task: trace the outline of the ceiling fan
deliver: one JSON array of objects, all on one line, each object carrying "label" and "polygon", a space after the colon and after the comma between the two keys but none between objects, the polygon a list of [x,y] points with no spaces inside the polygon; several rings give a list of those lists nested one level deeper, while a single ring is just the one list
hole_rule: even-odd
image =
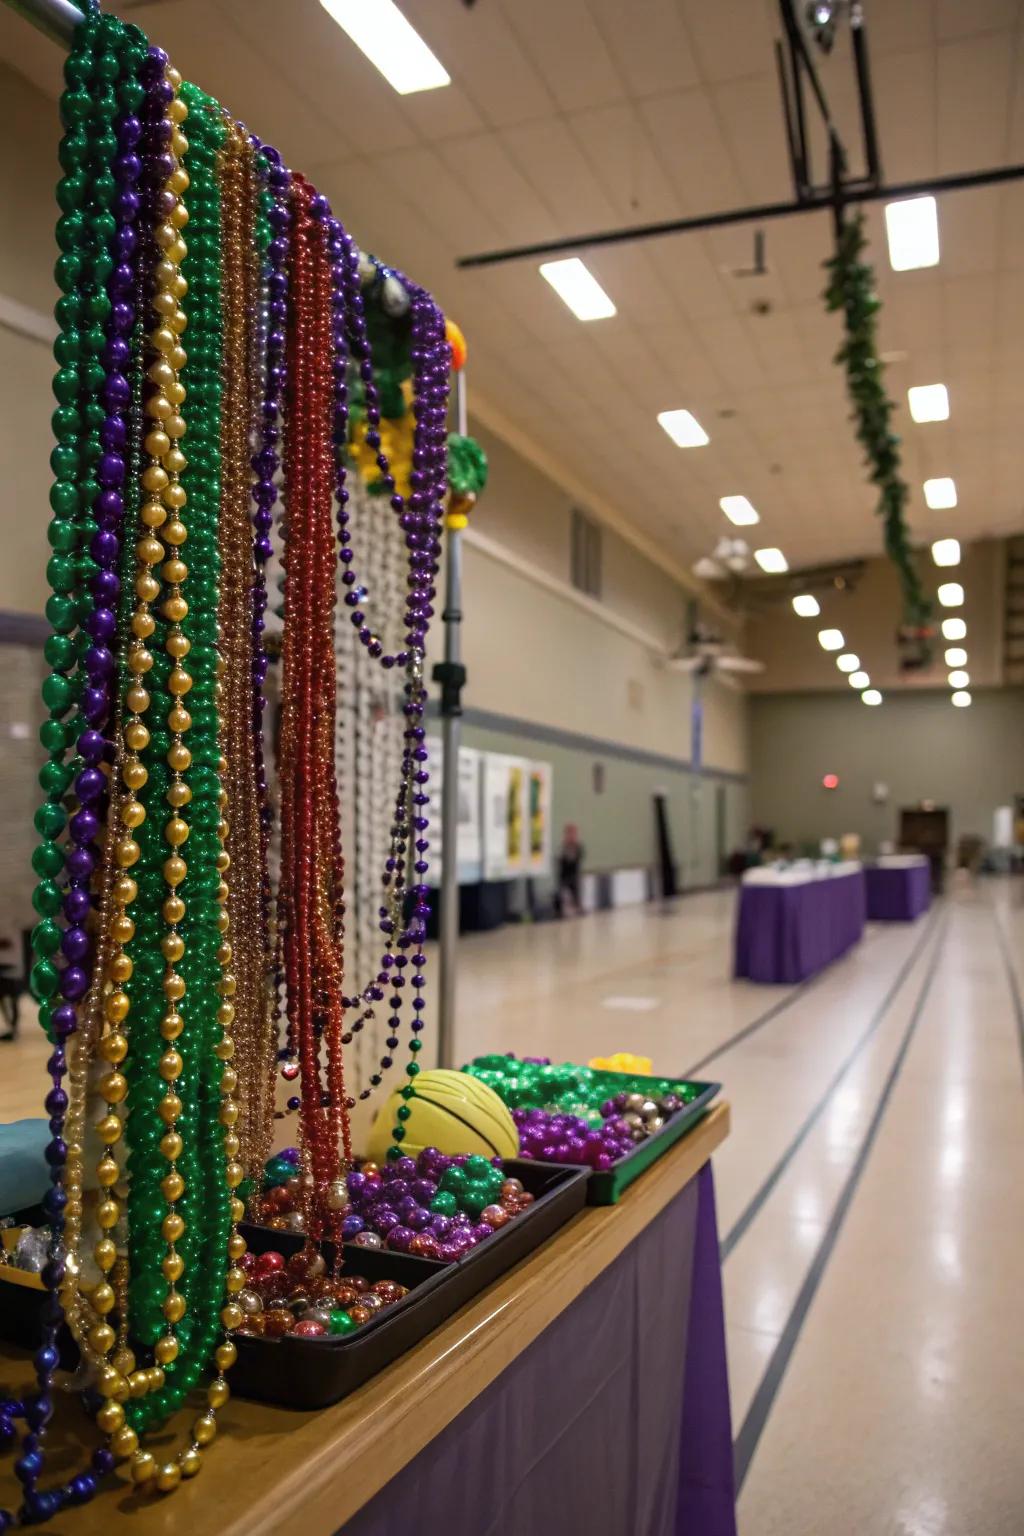
[{"label": "ceiling fan", "polygon": [[731,687],[738,688],[737,676],[759,674],[765,670],[763,662],[737,654],[726,642],[703,626],[694,627],[674,653],[667,658],[666,665],[669,670],[690,674],[701,680],[711,676]]}]

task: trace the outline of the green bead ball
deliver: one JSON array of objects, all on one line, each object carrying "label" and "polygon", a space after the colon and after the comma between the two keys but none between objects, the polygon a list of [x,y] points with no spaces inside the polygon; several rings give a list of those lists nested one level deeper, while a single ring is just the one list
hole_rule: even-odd
[{"label": "green bead ball", "polygon": [[330,1312],[329,1325],[329,1330],[332,1335],[345,1335],[352,1332],[359,1326],[346,1310],[340,1309],[335,1309]]},{"label": "green bead ball", "polygon": [[62,806],[51,801],[45,801],[36,811],[34,817],[34,824],[37,832],[44,838],[55,839],[63,829],[67,822],[67,814]]},{"label": "green bead ball", "polygon": [[58,950],[61,940],[61,927],[54,919],[48,917],[37,923],[32,931],[32,946],[36,954],[45,957],[51,956]]},{"label": "green bead ball", "polygon": [[59,983],[59,973],[55,964],[49,960],[43,960],[36,963],[32,968],[29,979],[31,993],[37,1001],[42,1001],[54,996],[57,991]]},{"label": "green bead ball", "polygon": [[44,879],[36,886],[32,896],[32,903],[35,910],[42,916],[54,916],[61,910],[62,902],[62,895],[59,887],[51,879]]},{"label": "green bead ball", "polygon": [[34,872],[41,877],[53,877],[59,874],[64,866],[64,858],[61,849],[51,842],[47,841],[39,844],[33,852],[31,861]]}]

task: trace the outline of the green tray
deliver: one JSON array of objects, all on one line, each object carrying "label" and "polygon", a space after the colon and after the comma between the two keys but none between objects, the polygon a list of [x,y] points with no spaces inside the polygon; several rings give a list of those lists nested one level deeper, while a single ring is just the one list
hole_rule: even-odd
[{"label": "green tray", "polygon": [[[586,1205],[597,1206],[616,1204],[632,1183],[703,1118],[722,1086],[716,1082],[697,1082],[680,1079],[678,1085],[699,1089],[697,1096],[669,1117],[659,1131],[636,1145],[634,1149],[606,1170],[591,1171],[587,1184]],[[630,1083],[636,1085],[636,1091],[643,1091],[643,1083],[659,1084],[665,1081],[664,1077],[640,1077],[629,1074]],[[535,1161],[535,1166],[556,1166],[527,1159],[522,1161]]]},{"label": "green tray", "polygon": [[[687,1083],[700,1090],[697,1096],[667,1119],[663,1127],[653,1135],[638,1143],[634,1149],[606,1170],[592,1172],[587,1185],[587,1205],[609,1205],[617,1203],[632,1183],[703,1118],[722,1085],[716,1082],[706,1083]],[[631,1078],[641,1092],[644,1078]],[[665,1080],[650,1078],[651,1083]]]}]

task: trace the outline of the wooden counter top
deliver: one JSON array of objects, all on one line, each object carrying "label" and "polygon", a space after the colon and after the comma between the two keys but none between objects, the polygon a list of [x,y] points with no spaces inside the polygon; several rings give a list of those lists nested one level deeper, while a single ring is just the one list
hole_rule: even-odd
[{"label": "wooden counter top", "polygon": [[[697,1173],[729,1133],[729,1105],[722,1102],[686,1137],[646,1172],[615,1207],[587,1207],[552,1239],[492,1285],[391,1366],[332,1408],[307,1413],[233,1399],[217,1418],[224,1429],[206,1455],[202,1473],[165,1500],[139,1499],[124,1485],[107,1487],[89,1506],[65,1513],[46,1528],[56,1536],[104,1536],[135,1526],[152,1536],[332,1536],[462,1411],[601,1273]],[[24,1362],[0,1362],[0,1387],[25,1382]],[[181,1446],[182,1429],[146,1441],[158,1456]],[[7,1462],[0,1501],[9,1507],[16,1489]],[[54,1464],[65,1477],[72,1468],[61,1459]]]}]

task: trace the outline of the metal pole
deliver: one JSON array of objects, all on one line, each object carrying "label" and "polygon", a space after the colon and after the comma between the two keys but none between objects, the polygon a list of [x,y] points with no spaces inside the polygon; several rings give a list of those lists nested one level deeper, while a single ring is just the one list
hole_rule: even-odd
[{"label": "metal pole", "polygon": [[[745,223],[760,223],[771,219],[830,210],[834,202],[830,191],[815,193],[803,201],[780,202],[735,209],[638,226],[629,226],[474,254],[458,258],[455,266],[464,269],[492,266],[529,258],[544,258],[592,247],[597,248]],[[1024,163],[882,186],[867,183],[848,184],[844,189],[844,200],[849,203],[886,201],[999,184],[1024,178]]]},{"label": "metal pole", "polygon": [[[458,874],[459,766],[462,709],[459,694],[464,674],[461,658],[461,534],[458,528],[448,525],[445,536],[445,605],[442,617],[444,628],[444,670],[440,675],[442,683],[442,737],[441,880],[439,898],[439,983],[438,1066],[453,1067],[456,1000],[456,956],[460,919]],[[465,370],[456,375],[457,432],[465,437],[468,429]]]},{"label": "metal pole", "polygon": [[83,18],[84,7],[76,6],[68,0],[6,0],[8,6],[29,21],[52,40],[70,48],[76,28]]}]

